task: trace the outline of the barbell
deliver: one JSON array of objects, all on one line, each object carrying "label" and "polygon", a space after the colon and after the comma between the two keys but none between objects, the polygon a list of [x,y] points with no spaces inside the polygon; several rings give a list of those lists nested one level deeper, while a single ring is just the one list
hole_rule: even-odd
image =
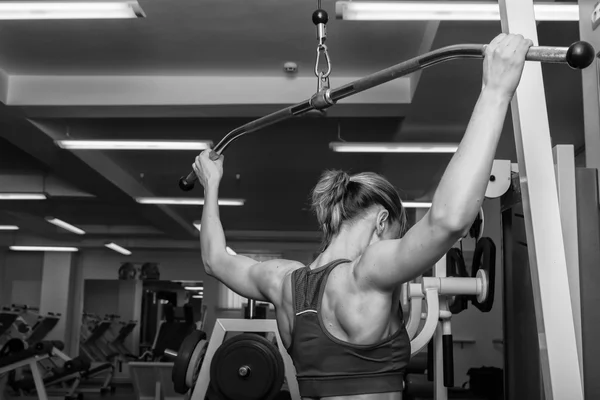
[{"label": "barbell", "polygon": [[[215,146],[210,155],[211,159],[216,160],[230,144],[246,134],[253,132],[295,116],[300,116],[312,110],[324,110],[334,105],[340,100],[412,73],[446,61],[469,58],[481,59],[485,56],[486,45],[478,44],[464,44],[444,47],[410,59],[352,82],[338,88],[321,90],[308,99],[262,117],[238,127],[231,131]],[[592,45],[583,41],[578,41],[567,47],[550,47],[542,46],[530,48],[526,56],[526,60],[547,63],[560,63],[567,64],[574,69],[583,69],[591,65],[595,57],[595,51]],[[179,179],[179,186],[181,190],[186,191],[192,190],[197,179],[194,170]]]}]

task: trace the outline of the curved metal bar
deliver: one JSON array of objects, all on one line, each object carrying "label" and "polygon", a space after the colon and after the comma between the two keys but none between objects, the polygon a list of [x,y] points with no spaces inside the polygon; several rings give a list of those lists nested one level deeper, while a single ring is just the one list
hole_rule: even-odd
[{"label": "curved metal bar", "polygon": [[411,340],[411,357],[415,356],[418,353],[425,347],[434,335],[439,319],[440,308],[438,291],[433,288],[424,289],[427,305],[427,315],[424,326],[419,334]]},{"label": "curved metal bar", "polygon": [[[440,63],[456,59],[475,58],[482,59],[485,53],[486,45],[476,44],[465,44],[444,47],[405,61],[335,89],[326,89],[317,93],[309,99],[254,120],[231,131],[216,145],[211,154],[213,160],[218,158],[229,145],[244,135],[312,110],[323,110],[332,106],[342,99],[404,76]],[[588,43],[580,42],[573,44],[570,48],[562,47],[530,47],[526,59],[530,61],[538,61],[548,63],[567,63],[573,65],[569,59],[569,50],[583,43],[584,46],[591,47]],[[197,178],[193,171],[180,179],[179,185],[182,190],[187,191],[192,189]]]}]

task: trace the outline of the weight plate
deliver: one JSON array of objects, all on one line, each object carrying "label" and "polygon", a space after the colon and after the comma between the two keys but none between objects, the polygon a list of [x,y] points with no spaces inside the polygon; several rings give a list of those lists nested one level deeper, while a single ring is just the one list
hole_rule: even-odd
[{"label": "weight plate", "polygon": [[188,368],[193,357],[195,349],[200,341],[206,340],[206,332],[195,330],[184,339],[178,351],[178,354],[173,366],[172,375],[172,379],[175,391],[180,394],[186,394],[190,387],[188,386],[186,381]]},{"label": "weight plate", "polygon": [[471,303],[482,312],[488,312],[492,309],[494,300],[495,276],[495,269],[496,247],[491,238],[483,237],[478,241],[474,251],[472,269],[472,277],[476,277],[478,269],[481,269],[486,272],[488,284],[488,289],[486,299],[482,302],[478,301],[477,296],[471,296]]},{"label": "weight plate", "polygon": [[282,357],[277,348],[265,338],[254,334],[241,334],[224,342],[215,353],[210,368],[211,385],[221,400],[273,400],[280,391],[284,381],[284,366]]},{"label": "weight plate", "polygon": [[[457,248],[451,248],[446,255],[446,273],[448,277],[467,277],[469,276],[461,250]],[[469,296],[458,295],[453,297],[448,310],[453,314],[458,314],[468,308],[468,304]]]},{"label": "weight plate", "polygon": [[188,366],[186,374],[186,384],[188,388],[193,388],[194,386],[201,368],[202,364],[208,345],[208,340],[200,340],[196,346],[193,353]]}]

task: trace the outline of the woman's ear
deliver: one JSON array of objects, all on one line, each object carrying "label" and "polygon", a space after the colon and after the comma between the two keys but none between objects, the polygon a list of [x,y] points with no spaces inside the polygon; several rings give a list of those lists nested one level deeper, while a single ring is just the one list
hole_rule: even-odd
[{"label": "woman's ear", "polygon": [[385,225],[387,220],[389,216],[389,212],[388,211],[384,209],[379,212],[377,216],[377,229],[378,235],[382,235],[385,230]]}]

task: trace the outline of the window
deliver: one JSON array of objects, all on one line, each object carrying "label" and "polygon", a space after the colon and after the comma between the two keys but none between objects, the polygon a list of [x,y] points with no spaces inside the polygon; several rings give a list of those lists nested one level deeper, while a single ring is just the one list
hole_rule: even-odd
[{"label": "window", "polygon": [[[218,307],[225,309],[241,310],[243,306],[247,303],[247,298],[241,296],[231,290],[221,283],[219,286],[219,303]],[[251,258],[257,261],[257,262],[261,262],[269,260],[282,258],[280,254],[239,254]],[[269,303],[269,309],[274,309],[273,305]]]}]

